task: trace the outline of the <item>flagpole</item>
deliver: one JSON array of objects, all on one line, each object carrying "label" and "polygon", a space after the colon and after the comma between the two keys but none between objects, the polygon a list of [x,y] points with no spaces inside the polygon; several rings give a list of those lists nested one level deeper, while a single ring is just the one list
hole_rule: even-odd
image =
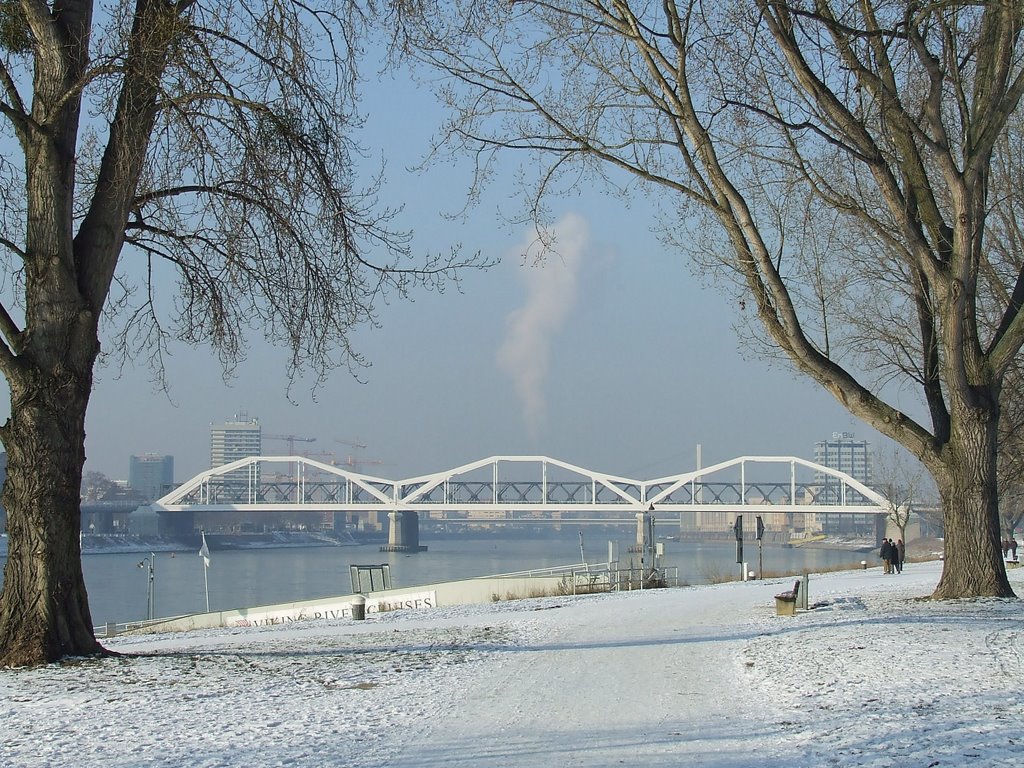
[{"label": "flagpole", "polygon": [[208,579],[208,569],[210,561],[210,555],[205,536],[205,531],[201,531],[202,539],[202,544],[199,553],[203,560],[204,572],[204,579],[206,606],[206,613],[210,612],[209,592]]}]

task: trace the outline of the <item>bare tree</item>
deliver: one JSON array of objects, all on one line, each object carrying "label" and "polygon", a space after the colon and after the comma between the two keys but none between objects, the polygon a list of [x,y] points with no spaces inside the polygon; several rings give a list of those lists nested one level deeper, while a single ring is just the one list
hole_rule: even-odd
[{"label": "bare tree", "polygon": [[[538,158],[528,194],[531,215],[544,216],[544,196],[570,190],[580,174],[590,172],[634,194],[638,181],[661,207],[666,240],[703,259],[716,283],[745,298],[772,345],[858,417],[907,448],[934,477],[945,511],[946,559],[934,596],[1012,595],[1000,554],[996,466],[1001,387],[1024,338],[1024,277],[989,242],[994,210],[1016,222],[1021,212],[988,191],[997,159],[1015,164],[1003,146],[1024,91],[1021,4],[1015,0],[920,2],[727,0],[718,4],[689,0],[643,3],[626,0],[521,0],[503,5],[464,0],[446,4],[406,42],[412,55],[445,76],[441,93],[453,111],[438,148],[471,153],[485,181],[496,153],[519,149]],[[912,319],[913,333],[864,337],[850,318],[869,313]],[[923,422],[884,394],[916,391],[928,417]],[[982,287],[982,271],[1001,282],[1002,294]],[[981,318],[998,318],[990,333]]]},{"label": "bare tree", "polygon": [[81,492],[81,496],[82,500],[92,502],[107,500],[113,496],[117,485],[104,474],[96,471],[85,473],[82,483]]},{"label": "bare tree", "polygon": [[914,460],[907,457],[894,447],[891,451],[877,452],[873,463],[875,480],[874,484],[888,499],[887,520],[898,528],[902,541],[907,542],[906,530],[914,511],[915,503],[919,501],[925,474],[924,467]]},{"label": "bare tree", "polygon": [[303,365],[323,377],[333,366],[357,366],[363,361],[349,343],[349,332],[357,323],[374,322],[373,304],[387,293],[402,295],[414,285],[442,286],[462,264],[455,254],[416,264],[408,259],[408,238],[388,225],[393,212],[376,201],[373,183],[361,189],[355,175],[357,56],[373,19],[394,29],[402,3],[347,2],[148,0],[110,2],[99,9],[85,0],[4,0],[0,5],[0,138],[17,153],[0,157],[0,247],[3,251],[4,303],[0,310],[0,368],[10,387],[11,415],[0,431],[9,461],[2,499],[8,515],[9,551],[0,603],[0,666],[32,664],[104,651],[94,638],[79,553],[79,490],[85,453],[85,416],[98,355],[100,318],[108,318],[117,334],[111,356],[149,354],[159,373],[168,341],[211,342],[229,370],[244,352],[246,332],[255,329],[291,349],[291,372]]}]

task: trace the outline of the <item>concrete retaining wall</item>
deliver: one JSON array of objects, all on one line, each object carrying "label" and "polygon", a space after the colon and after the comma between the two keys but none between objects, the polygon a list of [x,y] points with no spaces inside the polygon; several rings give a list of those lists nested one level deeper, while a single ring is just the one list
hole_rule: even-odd
[{"label": "concrete retaining wall", "polygon": [[[427,610],[439,607],[481,603],[558,593],[565,589],[572,590],[572,577],[560,575],[481,578],[374,592],[366,595],[366,614],[399,610]],[[353,594],[235,610],[197,614],[169,619],[130,629],[131,633],[150,633],[224,627],[256,627],[327,618],[350,618]]]}]

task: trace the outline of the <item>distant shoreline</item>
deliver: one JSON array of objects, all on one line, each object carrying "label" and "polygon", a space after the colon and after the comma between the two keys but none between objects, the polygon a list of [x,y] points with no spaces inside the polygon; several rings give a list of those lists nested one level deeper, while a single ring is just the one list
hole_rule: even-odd
[{"label": "distant shoreline", "polygon": [[[386,536],[380,533],[360,536],[327,532],[275,531],[266,533],[207,533],[207,544],[212,551],[220,551],[320,547],[344,547],[379,544],[386,541]],[[159,552],[185,553],[199,550],[201,543],[199,536],[184,537],[102,534],[84,534],[82,538],[82,555]],[[798,546],[802,548],[837,550],[864,553],[872,552],[877,548],[866,541],[831,537],[802,543],[793,543],[770,540],[764,542],[770,546]],[[501,533],[478,532],[455,534],[441,534],[431,531],[422,536],[423,541],[480,540],[508,538],[508,530]],[[672,542],[689,543],[727,544],[733,541],[730,536],[705,536],[665,537]],[[540,532],[525,532],[512,538],[549,538]],[[0,536],[0,557],[7,556],[7,534]],[[746,540],[746,546],[756,545],[756,541]],[[569,537],[563,530],[558,536]]]},{"label": "distant shoreline", "polygon": [[[207,534],[208,547],[213,551],[318,547],[339,547],[378,543],[381,539],[360,539],[324,534],[279,531],[265,534],[229,534],[213,533]],[[201,545],[201,537],[176,537],[104,534],[82,534],[82,555],[91,555],[158,552],[165,553],[179,553],[198,552]],[[8,550],[7,535],[0,536],[0,557],[6,557]]]}]

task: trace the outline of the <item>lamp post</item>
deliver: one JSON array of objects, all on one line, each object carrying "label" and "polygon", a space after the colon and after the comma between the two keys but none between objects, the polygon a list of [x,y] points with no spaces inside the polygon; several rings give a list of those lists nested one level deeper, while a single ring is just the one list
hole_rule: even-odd
[{"label": "lamp post", "polygon": [[147,610],[147,617],[151,622],[154,618],[155,606],[155,553],[151,552],[149,557],[144,559],[138,563],[138,568],[148,568]]}]

